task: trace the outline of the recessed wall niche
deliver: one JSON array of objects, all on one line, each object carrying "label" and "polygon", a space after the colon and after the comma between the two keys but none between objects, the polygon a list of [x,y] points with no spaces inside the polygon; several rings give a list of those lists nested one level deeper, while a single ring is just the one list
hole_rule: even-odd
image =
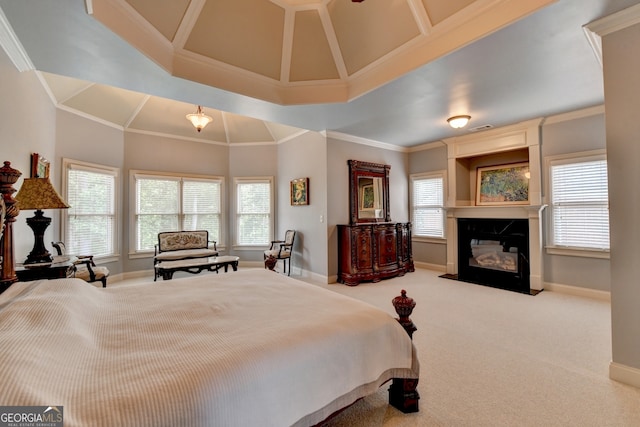
[{"label": "recessed wall niche", "polygon": [[[458,218],[478,219],[524,219],[528,225],[529,284],[531,291],[539,291],[543,289],[543,281],[541,245],[541,216],[544,209],[541,202],[540,118],[501,128],[497,128],[475,134],[470,134],[445,140],[448,156],[448,172],[447,217],[446,233],[447,241],[447,273],[457,276],[459,272],[458,247]],[[519,163],[529,162],[529,204],[507,205],[476,206],[476,181],[478,168]]]},{"label": "recessed wall niche", "polygon": [[477,134],[468,134],[462,137],[451,138],[444,141],[448,148],[448,183],[447,208],[475,206],[475,198],[477,171],[478,167],[494,166],[525,162],[529,162],[530,174],[529,191],[530,205],[539,205],[541,201],[541,177],[539,139],[539,126],[540,120],[534,120],[507,127],[495,129]]}]

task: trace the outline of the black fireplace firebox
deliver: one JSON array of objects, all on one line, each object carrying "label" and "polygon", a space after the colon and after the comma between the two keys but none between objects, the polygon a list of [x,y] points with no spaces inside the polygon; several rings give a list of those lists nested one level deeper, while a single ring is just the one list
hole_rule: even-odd
[{"label": "black fireplace firebox", "polygon": [[525,293],[530,293],[529,241],[529,228],[527,219],[477,219],[459,218],[458,223],[458,280],[474,283]]}]

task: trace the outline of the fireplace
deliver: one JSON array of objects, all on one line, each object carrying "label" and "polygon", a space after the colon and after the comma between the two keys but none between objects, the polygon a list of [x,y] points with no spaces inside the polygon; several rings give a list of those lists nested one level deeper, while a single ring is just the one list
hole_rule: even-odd
[{"label": "fireplace", "polygon": [[529,234],[528,219],[487,218],[458,218],[458,280],[526,293],[530,293]]}]

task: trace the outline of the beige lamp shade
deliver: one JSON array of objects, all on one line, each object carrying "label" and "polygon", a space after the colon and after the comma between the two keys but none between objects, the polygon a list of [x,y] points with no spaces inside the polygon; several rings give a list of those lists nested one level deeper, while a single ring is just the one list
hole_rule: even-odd
[{"label": "beige lamp shade", "polygon": [[58,193],[50,182],[48,178],[26,178],[23,183],[15,198],[19,203],[18,207],[23,210],[32,209],[65,209],[70,207]]}]

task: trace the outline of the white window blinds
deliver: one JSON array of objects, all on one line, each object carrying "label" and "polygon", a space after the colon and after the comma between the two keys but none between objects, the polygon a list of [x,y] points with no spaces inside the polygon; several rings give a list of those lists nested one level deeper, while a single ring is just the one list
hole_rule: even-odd
[{"label": "white window blinds", "polygon": [[148,177],[136,176],[136,247],[137,251],[153,249],[158,239],[158,233],[162,231],[174,231],[179,230],[179,218],[180,208],[179,187],[180,183],[178,179],[154,177]]},{"label": "white window blinds", "polygon": [[217,179],[204,179],[174,176],[157,176],[135,173],[136,191],[136,251],[152,250],[157,242],[159,232],[166,231],[189,230],[208,230],[210,239],[220,243],[220,230],[222,211],[222,181]]},{"label": "white window blinds", "polygon": [[221,188],[218,182],[185,179],[182,186],[183,192],[182,198],[183,202],[184,224],[183,229],[188,230],[209,230],[209,240],[220,242],[220,235],[219,237],[221,214]]},{"label": "white window blinds", "polygon": [[115,202],[117,170],[94,168],[89,166],[77,164],[65,159],[63,164],[66,171],[66,200],[70,207],[65,213],[64,240],[67,252],[71,254],[89,254],[99,257],[115,255],[116,251],[116,215]]},{"label": "white window blinds", "polygon": [[236,182],[237,208],[237,223],[236,244],[243,246],[262,245],[267,245],[271,242],[272,230],[272,187],[271,180],[258,180],[246,181],[242,180]]},{"label": "white window blinds", "polygon": [[607,164],[604,159],[550,164],[551,202],[552,242],[554,246],[605,250],[609,250],[609,226]]},{"label": "white window blinds", "polygon": [[411,176],[412,190],[412,224],[413,234],[416,236],[444,238],[444,179],[442,175],[422,176]]}]

